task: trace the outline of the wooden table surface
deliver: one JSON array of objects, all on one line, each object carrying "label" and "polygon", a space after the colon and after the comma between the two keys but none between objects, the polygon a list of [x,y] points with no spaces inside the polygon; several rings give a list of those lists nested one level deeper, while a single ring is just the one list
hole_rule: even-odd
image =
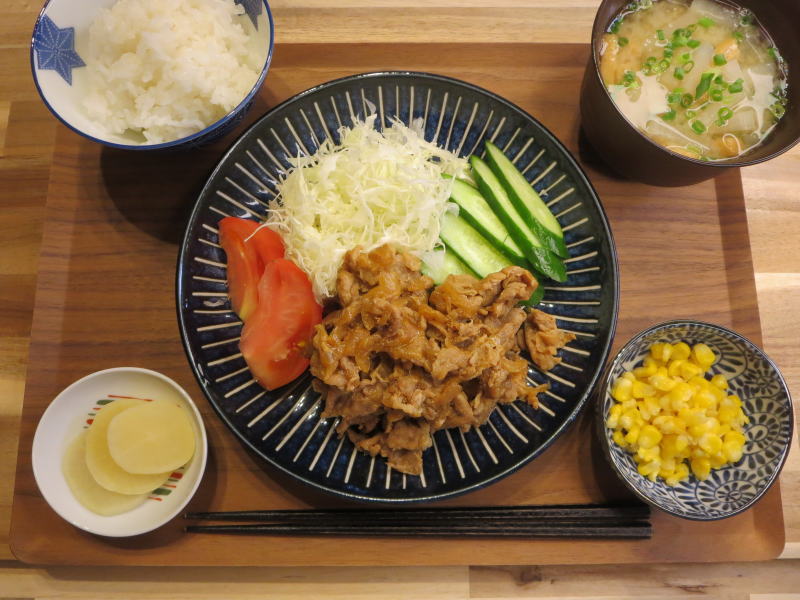
[{"label": "wooden table surface", "polygon": [[[280,597],[469,598],[677,598],[692,597],[800,600],[800,453],[797,438],[781,479],[787,544],[781,559],[765,563],[628,567],[540,567],[531,565],[485,568],[462,566],[438,568],[348,568],[344,569],[276,568],[240,569],[120,568],[97,570],[85,568],[32,568],[16,563],[7,545],[7,534],[17,446],[18,422],[28,361],[28,346],[44,204],[57,123],[42,104],[31,81],[28,58],[30,33],[41,2],[26,0],[5,0],[0,6],[0,298],[5,309],[0,314],[0,598],[79,598]],[[332,0],[272,0],[277,39],[284,43],[318,43],[350,41],[414,42],[434,41],[586,43],[598,0]],[[765,348],[782,369],[796,398],[800,398],[800,237],[800,147],[782,157],[742,172]]]}]

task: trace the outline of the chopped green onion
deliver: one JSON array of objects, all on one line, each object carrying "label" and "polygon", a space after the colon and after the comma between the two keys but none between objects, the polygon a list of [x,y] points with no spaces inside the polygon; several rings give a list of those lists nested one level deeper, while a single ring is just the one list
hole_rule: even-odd
[{"label": "chopped green onion", "polygon": [[685,73],[684,69],[680,67],[676,67],[674,71],[674,77],[679,80],[683,80]]},{"label": "chopped green onion", "polygon": [[741,26],[748,26],[753,24],[753,14],[746,10],[742,12],[740,19]]},{"label": "chopped green onion", "polygon": [[778,61],[780,58],[776,47],[770,47],[768,50],[769,55],[775,60]]},{"label": "chopped green onion", "polygon": [[743,33],[737,30],[733,32],[733,36],[737,42],[739,42],[743,41],[745,37]]},{"label": "chopped green onion", "polygon": [[717,119],[713,122],[719,127],[723,127],[726,123],[727,122],[721,119]]},{"label": "chopped green onion", "polygon": [[681,99],[681,93],[677,92],[672,92],[667,95],[667,101],[669,104],[673,104],[680,103]]},{"label": "chopped green onion", "polygon": [[710,92],[710,97],[713,101],[718,102],[722,100],[723,98],[723,93],[721,89],[712,89]]},{"label": "chopped green onion", "polygon": [[656,32],[658,40],[663,41],[665,40],[665,34],[663,30],[659,29]]},{"label": "chopped green onion", "polygon": [[686,52],[688,53],[683,53],[680,58],[680,60],[684,63],[685,63],[691,60],[691,53]]},{"label": "chopped green onion", "polygon": [[665,47],[663,53],[665,58],[670,59],[668,58],[672,58],[673,54],[673,49],[670,47]]},{"label": "chopped green onion", "polygon": [[610,29],[609,29],[611,33],[617,34],[618,33],[623,21],[622,19],[617,19],[611,24]]},{"label": "chopped green onion", "polygon": [[727,60],[723,54],[715,54],[713,58],[713,61],[715,65],[720,66],[727,64]]},{"label": "chopped green onion", "polygon": [[698,22],[698,24],[707,29],[712,26],[715,25],[715,21],[712,19],[708,17],[702,17]]},{"label": "chopped green onion", "polygon": [[662,72],[669,68],[670,64],[671,64],[669,60],[665,59],[663,59],[658,63],[659,71],[657,72]]},{"label": "chopped green onion", "polygon": [[683,65],[683,69],[685,73],[690,73],[695,65],[694,61],[689,61]]},{"label": "chopped green onion", "polygon": [[723,75],[719,75],[714,79],[714,83],[721,86],[725,84],[724,80],[722,76]]},{"label": "chopped green onion", "polygon": [[687,108],[692,105],[694,99],[692,95],[688,93],[686,93],[682,95],[680,103],[683,108]]},{"label": "chopped green onion", "polygon": [[650,56],[645,60],[645,64],[652,65],[654,65],[657,61],[658,59],[654,56]]},{"label": "chopped green onion", "polygon": [[772,105],[771,109],[776,118],[780,119],[785,113],[785,107],[780,103],[776,103]]},{"label": "chopped green onion", "polygon": [[695,99],[700,99],[709,89],[712,81],[716,74],[712,72],[706,72],[701,76],[701,80],[697,86],[695,93]]},{"label": "chopped green onion", "polygon": [[696,117],[696,111],[692,110],[688,110],[687,109],[686,114],[687,119],[692,119]]},{"label": "chopped green onion", "polygon": [[732,117],[734,113],[731,109],[727,107],[724,107],[719,109],[718,114],[719,118],[724,121],[728,120]]},{"label": "chopped green onion", "polygon": [[743,80],[740,78],[733,83],[731,83],[728,89],[733,94],[741,92],[743,89]]},{"label": "chopped green onion", "polygon": [[677,112],[673,109],[669,111],[660,115],[663,120],[667,121],[671,121],[675,119]]},{"label": "chopped green onion", "polygon": [[618,39],[618,43],[620,47],[622,47],[626,46],[629,42],[628,38],[626,37],[619,36]]},{"label": "chopped green onion", "polygon": [[687,46],[693,49],[697,48],[701,45],[700,41],[695,39],[691,39],[687,41]]},{"label": "chopped green onion", "polygon": [[626,70],[624,73],[623,78],[623,84],[627,87],[631,85],[635,80],[635,76],[634,72],[630,70]]},{"label": "chopped green onion", "polygon": [[698,120],[693,121],[693,122],[691,126],[694,131],[699,134],[703,134],[706,130],[706,126],[700,121]]},{"label": "chopped green onion", "polygon": [[691,36],[697,28],[697,24],[689,24],[685,30],[686,31],[688,36]]}]

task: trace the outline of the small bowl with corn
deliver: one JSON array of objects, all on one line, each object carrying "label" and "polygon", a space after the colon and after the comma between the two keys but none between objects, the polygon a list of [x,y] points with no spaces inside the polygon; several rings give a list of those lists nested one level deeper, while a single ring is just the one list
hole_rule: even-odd
[{"label": "small bowl with corn", "polygon": [[794,419],[790,394],[781,373],[769,357],[745,337],[723,327],[698,321],[678,320],[651,326],[626,343],[608,367],[599,389],[596,424],[603,449],[614,471],[639,498],[673,515],[694,520],[716,520],[736,515],[756,503],[776,480],[786,459],[791,441]]}]

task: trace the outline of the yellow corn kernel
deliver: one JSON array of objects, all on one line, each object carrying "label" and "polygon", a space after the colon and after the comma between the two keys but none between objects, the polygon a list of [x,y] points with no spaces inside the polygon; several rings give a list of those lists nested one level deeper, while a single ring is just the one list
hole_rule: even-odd
[{"label": "yellow corn kernel", "polygon": [[742,406],[742,402],[738,395],[732,394],[728,395],[726,399],[731,403],[731,405],[737,408],[741,408]]},{"label": "yellow corn kernel", "polygon": [[717,435],[713,433],[704,433],[699,440],[699,446],[707,453],[711,456],[715,455],[722,450],[723,444],[722,439]]},{"label": "yellow corn kernel", "polygon": [[658,398],[651,396],[647,397],[642,401],[652,416],[653,417],[657,416],[661,411],[661,406]]},{"label": "yellow corn kernel", "polygon": [[660,391],[667,392],[675,388],[678,383],[679,382],[666,375],[658,373],[649,378],[649,383],[656,389]]},{"label": "yellow corn kernel", "polygon": [[710,474],[711,466],[709,459],[706,457],[699,457],[697,458],[693,458],[690,463],[692,471],[697,478],[704,481]]},{"label": "yellow corn kernel", "polygon": [[649,352],[651,357],[656,360],[661,361],[662,354],[665,343],[658,342],[654,343],[650,346]]},{"label": "yellow corn kernel", "polygon": [[647,448],[652,448],[658,445],[662,438],[662,433],[655,427],[651,425],[646,425],[641,428],[638,440],[640,447]]},{"label": "yellow corn kernel", "polygon": [[611,394],[612,397],[619,402],[623,402],[631,398],[632,383],[629,379],[621,378],[616,381],[612,387]]},{"label": "yellow corn kernel", "polygon": [[682,479],[674,472],[665,478],[665,482],[668,486],[672,487],[676,486],[680,483]]},{"label": "yellow corn kernel", "polygon": [[651,375],[655,375],[658,370],[657,363],[651,360],[648,360],[646,365],[642,364],[642,367],[637,367],[633,370],[633,374],[640,378],[649,377]]},{"label": "yellow corn kernel", "polygon": [[706,390],[702,390],[694,395],[693,401],[696,406],[702,409],[708,409],[716,406],[717,402],[715,397],[710,391]]},{"label": "yellow corn kernel", "polygon": [[712,469],[717,469],[723,466],[728,462],[725,456],[721,454],[715,454],[709,457],[710,465]]},{"label": "yellow corn kernel", "polygon": [[691,354],[691,347],[684,342],[678,342],[672,346],[672,352],[671,359],[685,360],[689,358]]},{"label": "yellow corn kernel", "polygon": [[719,409],[717,418],[721,423],[729,425],[735,421],[739,413],[739,410],[730,406],[726,406]]},{"label": "yellow corn kernel", "polygon": [[671,406],[670,397],[666,394],[664,394],[659,397],[658,401],[660,408],[664,411],[670,410]]},{"label": "yellow corn kernel", "polygon": [[655,389],[648,384],[642,381],[633,381],[632,388],[632,393],[633,397],[639,399],[655,395]]},{"label": "yellow corn kernel", "polygon": [[718,374],[713,376],[710,380],[711,384],[722,390],[728,389],[728,382],[724,375]]},{"label": "yellow corn kernel", "polygon": [[691,398],[693,394],[691,387],[686,382],[680,382],[668,393],[671,400],[673,410],[677,410],[686,405]]},{"label": "yellow corn kernel", "polygon": [[666,366],[659,366],[656,371],[656,375],[659,375],[663,377],[668,377],[668,370]]},{"label": "yellow corn kernel", "polygon": [[733,441],[731,442],[723,442],[723,452],[726,458],[729,462],[734,464],[738,462],[742,457],[743,453],[743,445]]},{"label": "yellow corn kernel", "polygon": [[640,433],[640,426],[635,425],[629,429],[624,438],[627,443],[632,445],[637,443]]},{"label": "yellow corn kernel", "polygon": [[624,433],[619,429],[614,432],[612,438],[615,443],[623,448],[627,446],[624,437]]},{"label": "yellow corn kernel", "polygon": [[649,462],[660,458],[660,452],[658,447],[648,448],[644,448],[640,446],[635,455],[645,462]]},{"label": "yellow corn kernel", "polygon": [[741,432],[735,431],[730,432],[726,433],[723,440],[725,443],[730,442],[737,442],[743,446],[746,442],[746,438]]},{"label": "yellow corn kernel", "polygon": [[679,375],[686,381],[688,381],[702,373],[701,367],[690,362],[686,362],[681,363]]},{"label": "yellow corn kernel", "polygon": [[712,350],[704,343],[697,343],[692,348],[692,357],[697,363],[700,366],[705,370],[715,362],[716,357]]},{"label": "yellow corn kernel", "polygon": [[636,424],[637,418],[636,412],[633,410],[626,410],[619,418],[619,424],[623,429],[629,430]]},{"label": "yellow corn kernel", "polygon": [[684,359],[674,359],[669,362],[667,368],[669,376],[676,377],[680,375],[680,367],[687,361]]},{"label": "yellow corn kernel", "polygon": [[678,418],[684,421],[688,428],[701,425],[705,422],[706,418],[702,411],[696,410],[692,410],[685,408],[678,411]]},{"label": "yellow corn kernel", "polygon": [[630,381],[632,382],[636,379],[632,372],[625,372],[621,377],[621,379],[625,379]]}]

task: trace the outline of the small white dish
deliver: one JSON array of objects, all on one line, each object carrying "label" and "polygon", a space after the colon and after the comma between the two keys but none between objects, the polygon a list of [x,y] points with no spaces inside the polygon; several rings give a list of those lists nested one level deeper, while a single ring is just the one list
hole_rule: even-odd
[{"label": "small white dish", "polygon": [[[35,479],[43,496],[53,510],[72,525],[88,532],[107,537],[128,537],[152,531],[171,520],[185,507],[196,491],[202,478],[207,458],[207,438],[200,413],[189,395],[173,380],[155,371],[133,367],[119,367],[93,373],[71,384],[52,401],[40,420],[33,440],[32,463]],[[147,399],[169,398],[182,403],[191,415],[196,438],[196,450],[190,462],[174,472],[167,482],[148,496],[146,500],[131,511],[113,516],[101,516],[87,509],[75,499],[62,473],[62,458],[66,448],[91,422],[98,409],[120,396]]]}]

